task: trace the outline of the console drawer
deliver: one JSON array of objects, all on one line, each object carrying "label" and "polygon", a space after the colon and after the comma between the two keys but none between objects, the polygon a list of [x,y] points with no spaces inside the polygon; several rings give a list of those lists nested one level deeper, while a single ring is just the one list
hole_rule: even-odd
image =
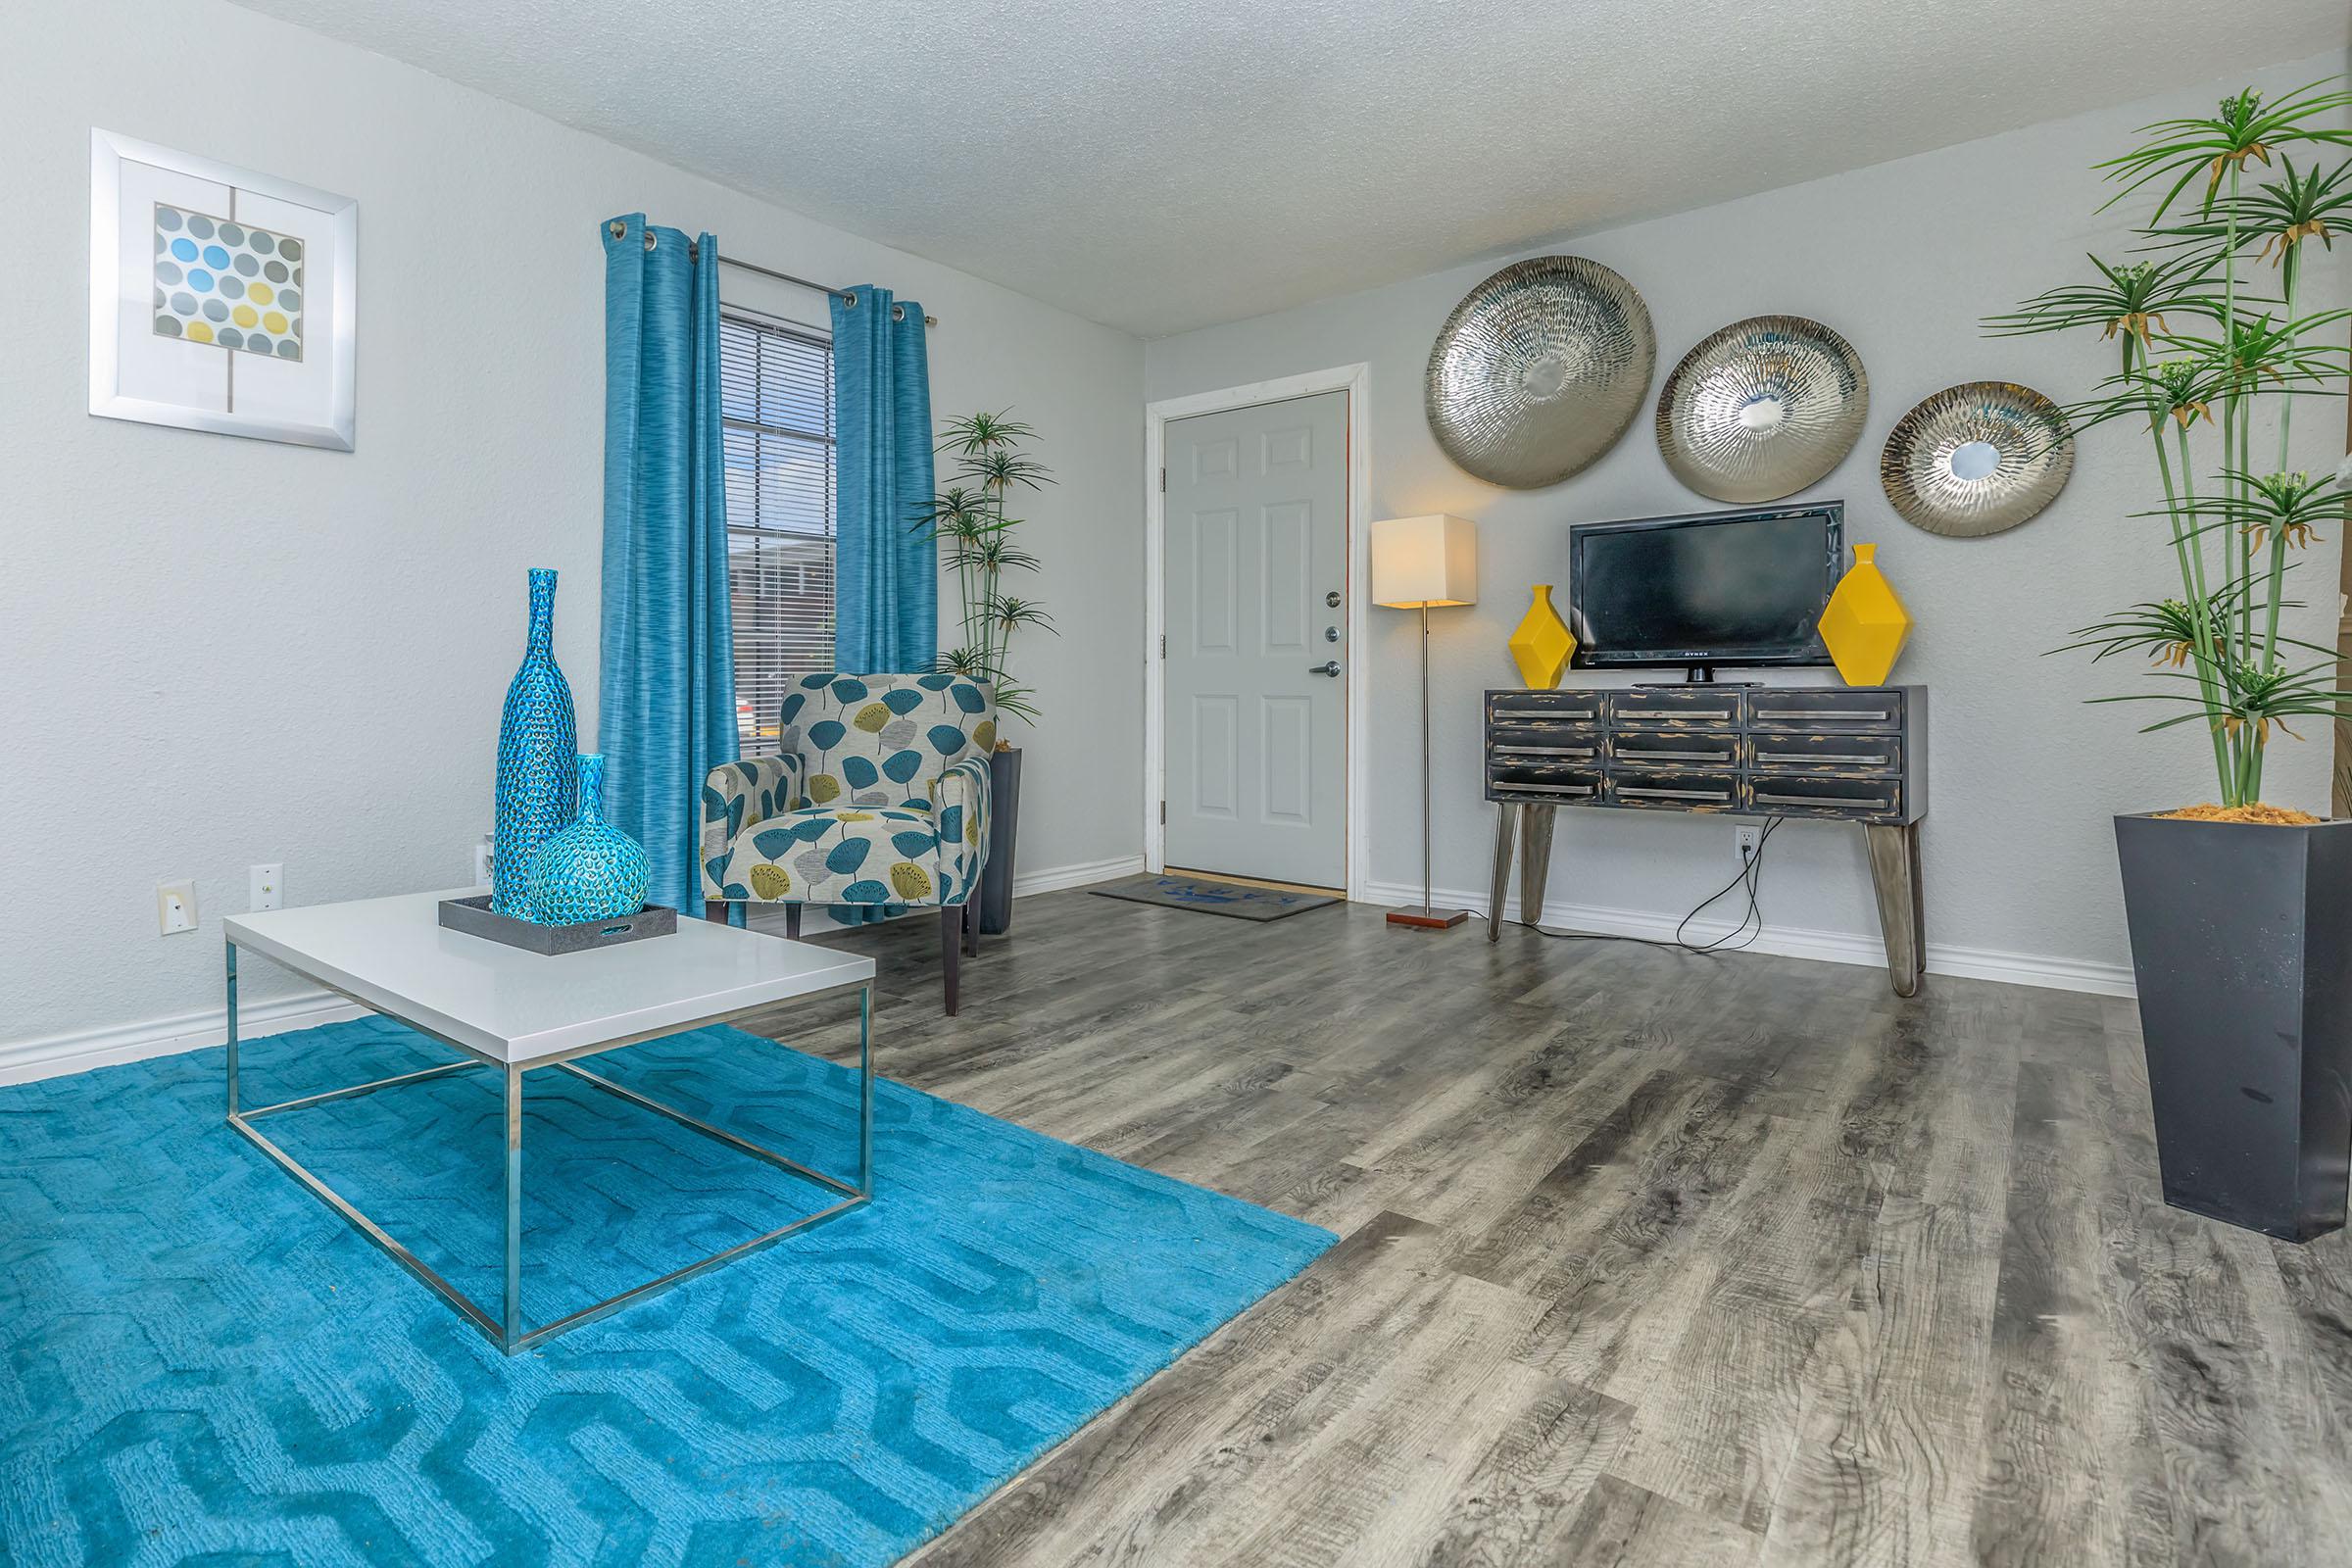
[{"label": "console drawer", "polygon": [[1759,814],[1901,820],[1903,814],[1902,782],[1898,777],[1858,778],[1809,774],[1753,774],[1745,782],[1745,808]]},{"label": "console drawer", "polygon": [[1522,801],[1545,804],[1599,804],[1605,793],[1604,774],[1597,768],[1522,763],[1497,760],[1490,764],[1487,783],[1487,798],[1495,801]]},{"label": "console drawer", "polygon": [[1744,693],[1747,724],[1759,728],[1839,731],[1874,730],[1893,731],[1901,728],[1903,700],[1900,691],[1884,688],[1757,688]]},{"label": "console drawer", "polygon": [[1489,755],[1494,761],[1555,762],[1597,762],[1603,754],[1602,731],[1592,725],[1509,722],[1498,720],[1490,727]]},{"label": "console drawer", "polygon": [[1740,777],[1735,771],[1673,771],[1618,768],[1612,771],[1609,781],[1609,804],[1621,807],[1695,810],[1734,810],[1740,806]]},{"label": "console drawer", "polygon": [[1617,729],[1611,733],[1609,746],[1612,762],[1618,768],[1699,768],[1730,769],[1739,765],[1740,743],[1736,731],[1693,727],[1681,730]]},{"label": "console drawer", "polygon": [[1611,727],[1677,726],[1690,724],[1737,726],[1741,713],[1741,693],[1737,690],[1710,690],[1702,686],[1679,688],[1617,690],[1604,694]]},{"label": "console drawer", "polygon": [[1784,732],[1758,730],[1746,741],[1748,766],[1755,771],[1793,770],[1846,775],[1899,773],[1901,768],[1901,740],[1894,734],[1863,731],[1824,732],[1816,730]]},{"label": "console drawer", "polygon": [[1488,709],[1491,719],[1496,723],[1531,721],[1599,723],[1602,713],[1602,693],[1595,690],[1521,690],[1488,692]]}]

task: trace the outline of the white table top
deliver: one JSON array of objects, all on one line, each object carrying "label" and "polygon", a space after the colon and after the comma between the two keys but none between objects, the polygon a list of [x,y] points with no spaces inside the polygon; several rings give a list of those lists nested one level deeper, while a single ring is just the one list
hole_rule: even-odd
[{"label": "white table top", "polygon": [[682,916],[673,935],[550,957],[438,926],[439,901],[481,894],[485,889],[461,889],[240,914],[223,921],[228,939],[389,1014],[436,1033],[500,1062],[528,1063],[604,1044],[682,1029],[760,1005],[872,979],[876,967],[869,957]]}]

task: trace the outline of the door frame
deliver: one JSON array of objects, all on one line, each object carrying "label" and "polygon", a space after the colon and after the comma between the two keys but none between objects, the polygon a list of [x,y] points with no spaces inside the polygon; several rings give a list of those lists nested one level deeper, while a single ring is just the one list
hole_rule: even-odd
[{"label": "door frame", "polygon": [[1160,648],[1165,629],[1164,511],[1165,427],[1168,421],[1336,391],[1347,393],[1348,453],[1344,526],[1346,650],[1344,691],[1345,892],[1349,901],[1362,901],[1369,883],[1368,743],[1369,665],[1368,441],[1367,362],[1149,403],[1146,410],[1145,478],[1146,508],[1146,612],[1142,652],[1145,669],[1144,858],[1148,871],[1165,870],[1163,806],[1165,795],[1164,669]]}]

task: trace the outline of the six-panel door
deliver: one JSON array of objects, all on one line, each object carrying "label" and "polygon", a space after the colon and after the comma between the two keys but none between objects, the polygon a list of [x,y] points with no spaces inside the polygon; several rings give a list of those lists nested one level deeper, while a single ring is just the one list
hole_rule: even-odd
[{"label": "six-panel door", "polygon": [[1171,421],[1165,426],[1165,860],[1168,866],[1329,887],[1345,884],[1346,592],[1347,393],[1336,392]]}]

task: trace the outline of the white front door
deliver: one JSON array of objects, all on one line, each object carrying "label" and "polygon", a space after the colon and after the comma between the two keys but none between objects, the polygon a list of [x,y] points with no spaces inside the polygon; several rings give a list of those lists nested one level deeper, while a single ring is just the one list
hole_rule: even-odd
[{"label": "white front door", "polygon": [[1346,704],[1348,393],[1333,392],[1170,421],[1165,428],[1165,863],[1169,866],[1339,889],[1346,882]]}]

